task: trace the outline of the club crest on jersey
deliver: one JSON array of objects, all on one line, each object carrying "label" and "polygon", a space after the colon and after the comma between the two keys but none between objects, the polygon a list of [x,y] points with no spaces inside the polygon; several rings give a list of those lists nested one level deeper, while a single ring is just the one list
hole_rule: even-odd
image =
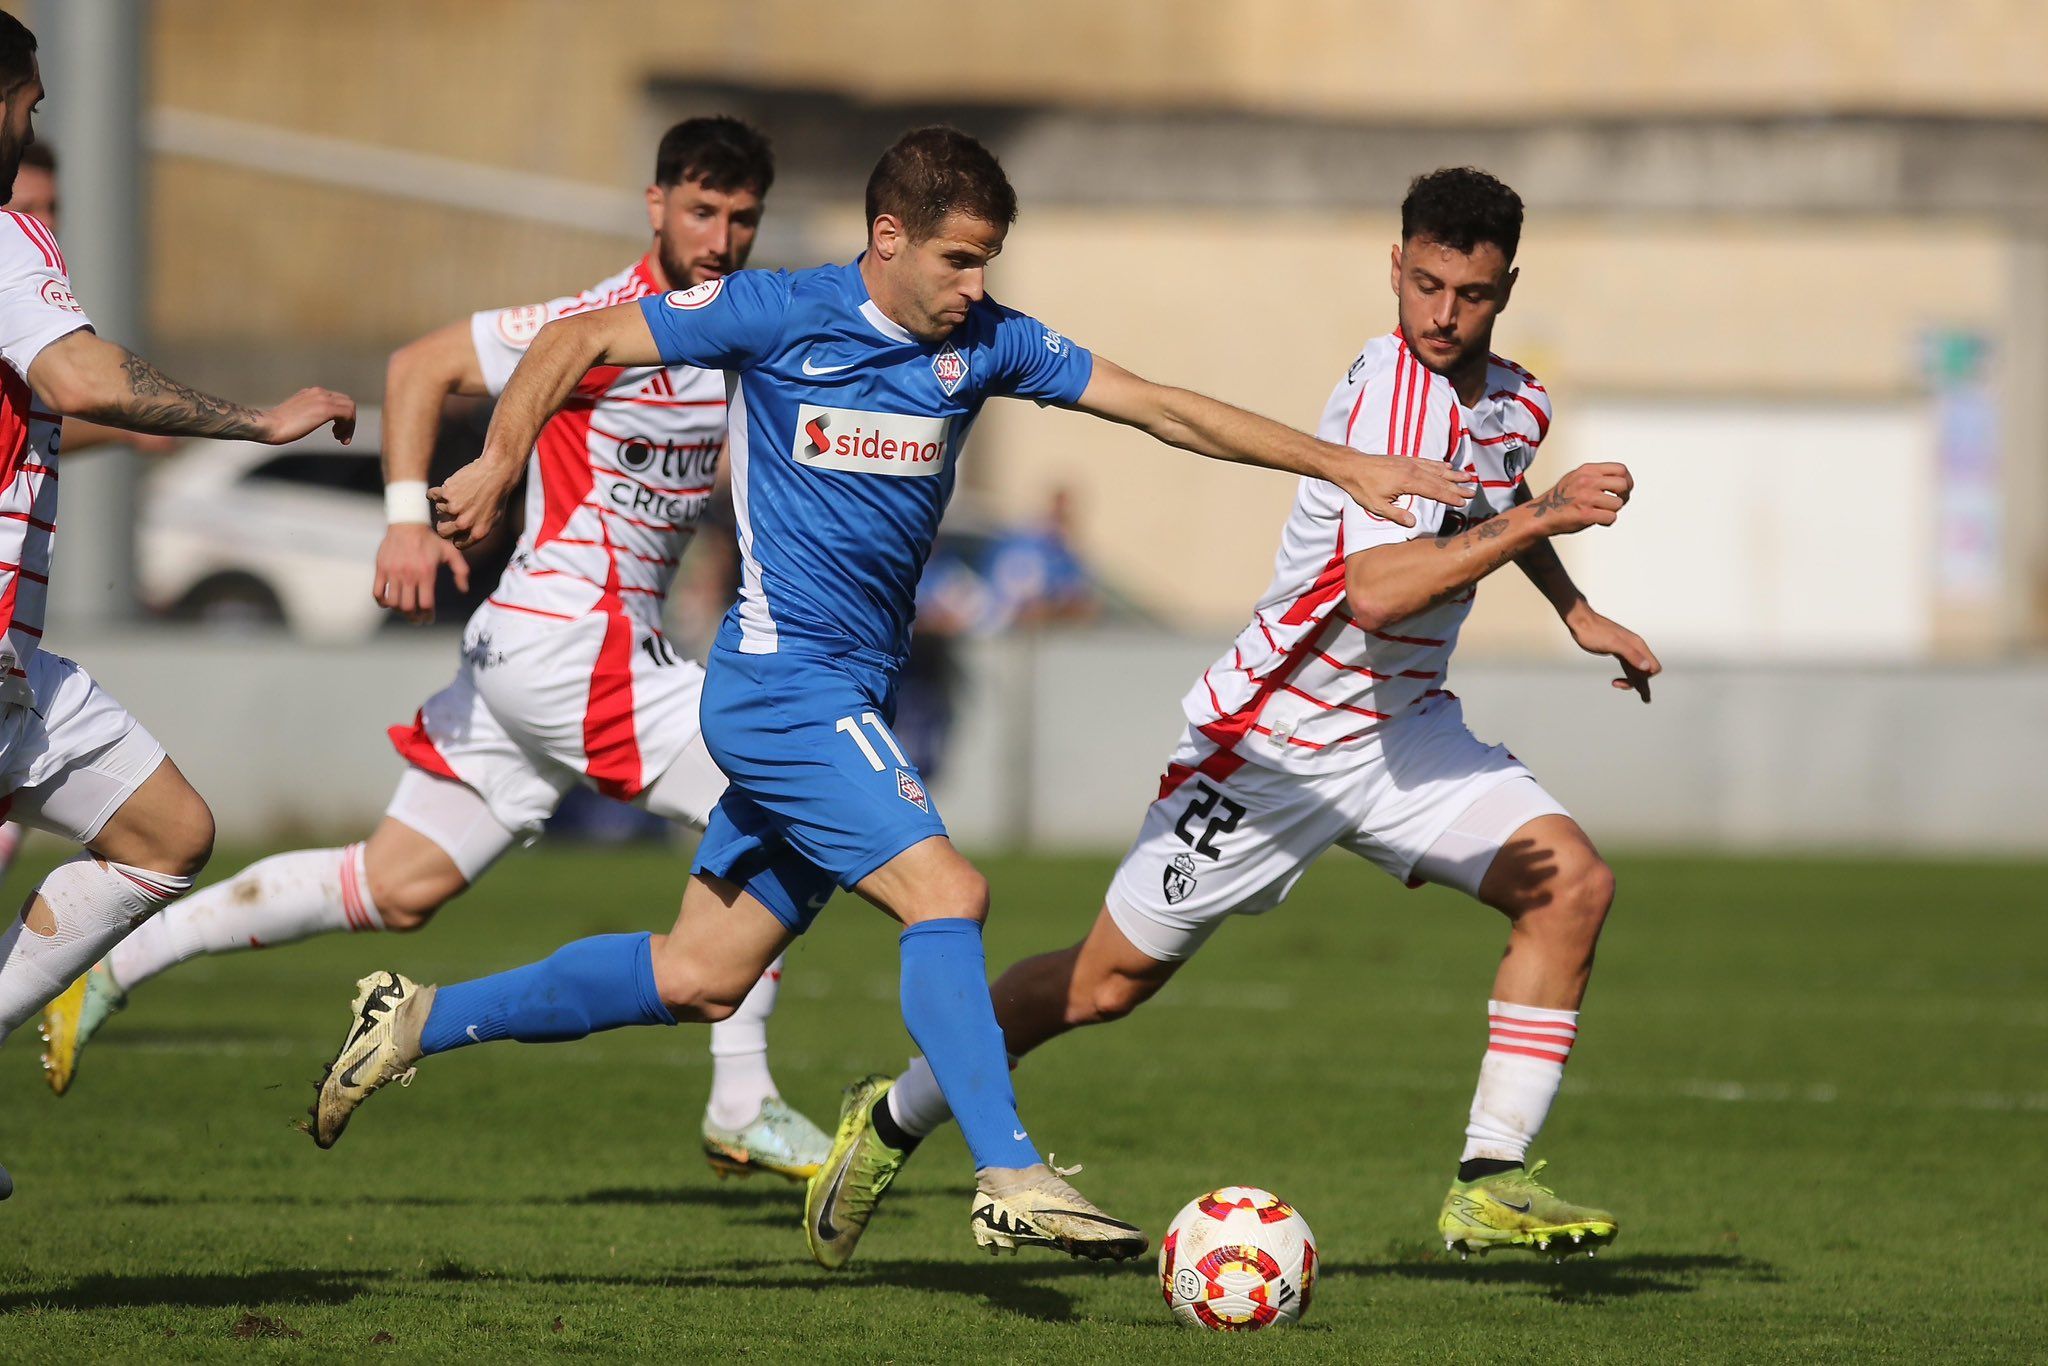
[{"label": "club crest on jersey", "polygon": [[900,797],[928,813],[930,809],[926,792],[916,778],[901,768],[894,770]]},{"label": "club crest on jersey", "polygon": [[494,321],[494,328],[500,340],[509,346],[520,349],[527,347],[547,320],[545,307],[536,303],[499,310]]},{"label": "club crest on jersey", "polygon": [[1501,453],[1501,461],[1506,478],[1511,481],[1518,477],[1530,464],[1532,457],[1528,447],[1519,443],[1506,446]]},{"label": "club crest on jersey", "polygon": [[664,296],[664,301],[669,307],[681,310],[693,310],[702,308],[713,302],[723,289],[724,277],[717,277],[680,291],[671,291]]},{"label": "club crest on jersey", "polygon": [[83,309],[71,292],[61,281],[53,279],[45,281],[40,290],[40,295],[44,303],[54,308],[67,311],[82,313]]},{"label": "club crest on jersey", "polygon": [[1183,853],[1174,856],[1163,874],[1163,891],[1168,904],[1177,904],[1189,897],[1195,890],[1197,885],[1196,864],[1190,855]]},{"label": "club crest on jersey", "polygon": [[949,341],[932,359],[932,369],[947,396],[952,396],[965,378],[968,368],[966,361]]}]

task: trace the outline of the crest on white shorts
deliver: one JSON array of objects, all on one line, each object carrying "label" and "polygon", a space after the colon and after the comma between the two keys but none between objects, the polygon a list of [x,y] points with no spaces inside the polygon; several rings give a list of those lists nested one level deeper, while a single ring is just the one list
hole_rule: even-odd
[{"label": "crest on white shorts", "polygon": [[1176,904],[1188,898],[1195,891],[1197,883],[1196,864],[1190,855],[1183,853],[1174,856],[1163,874],[1163,892],[1169,905]]}]

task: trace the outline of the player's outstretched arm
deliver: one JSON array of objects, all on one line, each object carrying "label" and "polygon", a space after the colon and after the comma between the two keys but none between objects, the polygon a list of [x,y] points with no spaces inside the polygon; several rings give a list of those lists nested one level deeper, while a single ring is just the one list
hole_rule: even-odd
[{"label": "player's outstretched arm", "polygon": [[1594,464],[1574,469],[1542,496],[1456,533],[1374,546],[1350,556],[1346,563],[1346,599],[1352,615],[1367,629],[1385,629],[1464,593],[1482,578],[1554,536],[1615,522],[1632,489],[1632,478],[1622,464]]},{"label": "player's outstretched arm", "polygon": [[1405,497],[1418,496],[1458,507],[1469,499],[1473,478],[1436,462],[1361,453],[1349,447],[1325,442],[1280,423],[1192,391],[1152,383],[1096,355],[1089,383],[1074,406],[1094,415],[1138,428],[1163,442],[1215,459],[1251,464],[1331,481],[1367,509],[1403,526],[1414,526],[1414,515],[1400,504]]},{"label": "player's outstretched arm", "polygon": [[1651,700],[1650,679],[1661,672],[1661,664],[1640,636],[1592,609],[1566,569],[1552,544],[1544,539],[1514,558],[1517,566],[1554,607],[1576,644],[1590,654],[1613,656],[1623,673],[1611,683],[1617,689],[1635,691],[1646,704]]},{"label": "player's outstretched arm", "polygon": [[501,393],[480,456],[428,493],[434,507],[436,533],[462,547],[484,538],[493,528],[542,427],[591,368],[600,365],[639,367],[665,364],[638,302],[631,302],[555,320],[541,327]]},{"label": "player's outstretched arm", "polygon": [[45,347],[30,365],[27,380],[40,399],[57,412],[128,430],[170,436],[197,436],[258,441],[275,445],[289,443],[332,421],[337,437],[346,443],[353,435],[356,405],[347,395],[321,388],[308,388],[269,408],[251,408],[209,395],[169,378],[145,359],[82,328]]},{"label": "player's outstretched arm", "polygon": [[460,590],[468,589],[468,563],[459,549],[433,533],[425,491],[443,404],[450,394],[484,395],[488,389],[467,318],[431,331],[395,351],[388,361],[383,419],[383,461],[388,527],[375,559],[372,595],[381,606],[400,612],[417,625],[433,621],[435,583],[440,566],[447,563]]}]

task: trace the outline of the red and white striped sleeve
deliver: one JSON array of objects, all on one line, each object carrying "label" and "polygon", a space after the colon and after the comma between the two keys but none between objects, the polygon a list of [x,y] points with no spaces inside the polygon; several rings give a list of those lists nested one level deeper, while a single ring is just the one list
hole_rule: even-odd
[{"label": "red and white striped sleeve", "polygon": [[53,235],[38,221],[21,213],[0,210],[0,357],[26,381],[30,367],[46,346],[92,323],[72,293],[62,253]]}]

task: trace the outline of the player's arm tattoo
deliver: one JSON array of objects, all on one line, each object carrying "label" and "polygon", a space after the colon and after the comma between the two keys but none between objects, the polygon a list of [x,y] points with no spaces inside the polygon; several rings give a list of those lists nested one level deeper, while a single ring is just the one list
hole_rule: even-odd
[{"label": "player's arm tattoo", "polygon": [[171,435],[207,436],[228,439],[253,439],[263,434],[263,412],[214,397],[166,376],[143,357],[124,351],[120,367],[123,387],[81,416],[129,428]]},{"label": "player's arm tattoo", "polygon": [[[1460,599],[1470,592],[1473,584],[1495,571],[1515,557],[1510,549],[1494,548],[1470,567],[1470,573],[1432,596],[1426,606],[1432,608]],[[1463,531],[1435,536],[1433,543],[1439,551],[1469,551],[1506,536],[1510,529],[1504,518],[1493,517]]]},{"label": "player's arm tattoo", "polygon": [[1568,501],[1560,483],[1551,487],[1547,492],[1533,501],[1534,515],[1540,518],[1563,508]]}]

